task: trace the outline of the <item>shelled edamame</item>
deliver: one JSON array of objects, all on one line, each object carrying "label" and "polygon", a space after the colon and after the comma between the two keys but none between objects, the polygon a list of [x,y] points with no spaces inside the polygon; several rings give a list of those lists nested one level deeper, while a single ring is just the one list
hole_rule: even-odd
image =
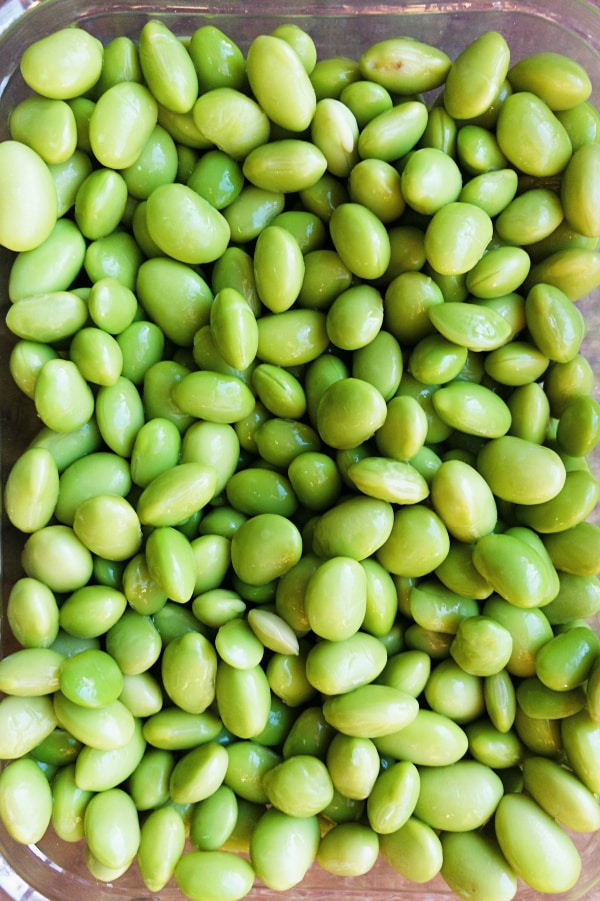
[{"label": "shelled edamame", "polygon": [[539,892],[567,892],[583,868],[573,833],[600,829],[600,642],[592,626],[600,608],[600,527],[590,520],[600,489],[589,460],[600,434],[593,370],[582,349],[587,325],[576,304],[600,286],[600,117],[591,103],[591,81],[579,63],[551,51],[514,61],[500,32],[483,33],[452,59],[441,49],[402,35],[366,47],[359,59],[326,56],[295,23],[256,36],[245,51],[215,26],[203,24],[184,40],[158,19],[105,45],[80,27],[59,30],[25,49],[20,70],[30,93],[9,117],[10,139],[0,144],[0,243],[13,252],[6,326],[14,337],[9,371],[42,425],[7,475],[4,498],[8,521],[22,536],[22,575],[9,589],[6,617],[19,648],[0,661],[0,818],[16,842],[38,843],[50,826],[66,842],[84,841],[91,876],[111,882],[135,864],[148,891],[159,892],[172,879],[192,901],[238,901],[256,881],[282,893],[300,884],[313,864],[340,876],[365,876],[380,858],[410,882],[425,883],[439,875],[458,897],[511,901],[521,880]]}]

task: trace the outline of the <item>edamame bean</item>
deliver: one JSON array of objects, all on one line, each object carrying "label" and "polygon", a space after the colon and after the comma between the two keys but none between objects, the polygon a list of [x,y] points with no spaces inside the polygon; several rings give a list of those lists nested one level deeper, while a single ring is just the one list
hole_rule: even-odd
[{"label": "edamame bean", "polygon": [[450,58],[440,49],[410,37],[388,38],[374,44],[360,57],[360,69],[364,77],[400,94],[412,94],[438,87],[446,80],[451,64]]},{"label": "edamame bean", "polygon": [[441,835],[443,861],[440,872],[447,885],[461,898],[473,890],[475,897],[484,897],[489,894],[499,901],[510,901],[517,893],[517,878],[501,852],[495,838],[475,831],[466,832],[446,832]]},{"label": "edamame bean", "polygon": [[421,782],[419,771],[411,761],[401,761],[392,764],[379,774],[368,797],[366,807],[368,820],[371,827],[378,835],[394,833],[403,826],[412,815],[418,802]]},{"label": "edamame bean", "polygon": [[[414,809],[415,815],[433,828],[451,831],[468,831],[479,827],[489,820],[503,795],[503,786],[499,776],[490,768],[475,760],[463,760],[445,767],[430,767],[419,769],[420,781],[419,795]],[[456,804],[457,791],[462,798],[472,792],[471,804]]]},{"label": "edamame bean", "polygon": [[211,899],[211,901],[237,901],[246,896],[252,887],[254,880],[254,871],[252,866],[246,859],[228,851],[217,850],[213,851],[194,851],[183,855],[176,864],[174,872],[176,882],[185,895],[192,899]]},{"label": "edamame bean", "polygon": [[544,101],[537,95],[525,90],[518,90],[506,98],[499,111],[496,132],[498,143],[503,152],[511,163],[527,174],[539,176],[552,175],[562,171],[571,157],[571,144],[565,129]]},{"label": "edamame bean", "polygon": [[281,38],[273,35],[260,35],[252,41],[248,50],[246,65],[247,76],[253,93],[271,120],[291,132],[302,132],[308,127],[314,115],[316,107],[316,95],[308,74],[299,56],[291,46]]},{"label": "edamame bean", "polygon": [[549,51],[533,54],[513,64],[509,72],[509,79],[515,90],[526,90],[535,93],[554,110],[569,109],[576,105],[585,101],[591,91],[591,85],[586,72],[579,63],[559,53]]},{"label": "edamame bean", "polygon": [[320,837],[319,825],[316,816],[294,817],[272,808],[262,814],[255,827],[250,840],[250,860],[259,879],[267,886],[277,891],[284,891],[301,882],[317,855]]},{"label": "edamame bean", "polygon": [[380,849],[383,857],[392,868],[415,883],[425,883],[432,879],[440,872],[443,860],[442,844],[437,832],[416,817],[410,817],[404,825],[394,832],[380,836]]},{"label": "edamame bean", "polygon": [[48,35],[32,43],[23,54],[20,66],[22,75],[29,86],[43,96],[65,99],[77,97],[92,88],[100,76],[103,59],[103,48],[101,42],[91,34],[82,28],[64,28]]},{"label": "edamame bean", "polygon": [[[498,805],[494,819],[495,832],[502,852],[515,872],[529,885],[537,891],[557,892],[569,889],[577,880],[581,870],[581,861],[578,851],[570,838],[561,828],[535,801],[524,794],[508,793],[502,797]],[[532,842],[531,837],[543,835],[543,840]]]},{"label": "edamame bean", "polygon": [[34,761],[24,758],[19,760],[14,760],[4,768],[0,778],[0,817],[9,835],[16,841],[22,844],[34,844],[42,838],[50,823],[52,808],[52,792],[48,781]]}]

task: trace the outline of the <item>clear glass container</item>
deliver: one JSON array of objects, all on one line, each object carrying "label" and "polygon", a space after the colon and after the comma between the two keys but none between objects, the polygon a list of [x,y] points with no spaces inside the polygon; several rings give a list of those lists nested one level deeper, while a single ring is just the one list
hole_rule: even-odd
[{"label": "clear glass container", "polygon": [[[0,141],[8,137],[7,121],[11,109],[26,93],[18,68],[21,55],[29,44],[56,29],[76,23],[106,42],[120,34],[136,38],[149,17],[160,18],[181,37],[190,34],[202,24],[215,24],[245,48],[256,34],[270,32],[277,25],[291,21],[310,31],[321,56],[338,55],[356,58],[373,42],[401,33],[441,47],[453,58],[468,43],[484,31],[497,30],[507,37],[513,60],[544,49],[566,53],[586,67],[593,84],[592,100],[600,106],[600,0],[394,0],[264,0],[255,3],[238,0],[169,0],[165,2],[137,0],[0,0]],[[114,884],[97,883],[88,875],[81,842],[72,846],[57,840],[50,830],[38,847],[18,845],[0,828],[0,898],[15,901],[79,901],[82,897],[102,901],[181,901],[182,896],[173,881],[156,897],[146,889],[134,867]],[[330,875],[315,865],[301,884],[283,895],[256,884],[248,898],[326,901],[342,898],[363,901],[450,901],[454,896],[440,877],[425,885],[411,884],[381,861],[367,876],[341,879]],[[30,407],[13,385],[8,370],[10,339],[3,321],[8,304],[7,285],[11,254],[0,248],[0,377],[2,481],[38,425]],[[582,878],[570,892],[552,896],[563,901],[600,899],[600,835],[575,837],[584,861]],[[600,373],[599,296],[592,296],[579,303],[589,323],[584,352]],[[16,539],[3,516],[2,551],[3,602],[20,571]],[[5,654],[12,649],[10,636],[0,620],[0,651]],[[528,901],[545,897],[520,884],[517,898]]]}]

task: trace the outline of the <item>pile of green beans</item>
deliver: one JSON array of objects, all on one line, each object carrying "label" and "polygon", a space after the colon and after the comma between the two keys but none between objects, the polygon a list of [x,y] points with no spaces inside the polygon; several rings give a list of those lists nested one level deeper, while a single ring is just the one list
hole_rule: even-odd
[{"label": "pile of green beans", "polygon": [[592,366],[581,351],[587,325],[576,303],[600,286],[600,115],[591,104],[591,79],[577,62],[551,51],[514,61],[501,33],[485,32],[455,57],[410,37],[391,37],[366,48],[359,59],[320,56],[309,33],[290,23],[253,39],[246,51],[213,25],[203,24],[185,41],[155,18],[138,35],[101,42],[78,26],[58,31],[26,48],[20,66],[28,93],[9,116],[10,139],[0,143],[0,243],[14,253],[8,284],[11,376],[40,421],[39,431],[11,468],[4,487],[5,515],[21,539],[22,575],[10,586],[6,618],[17,647],[0,662],[0,819],[16,842],[38,843],[50,827],[65,842],[84,842],[91,877],[111,883],[135,864],[148,891],[158,892],[173,880],[192,901],[237,901],[257,883],[282,892],[300,884],[313,864],[339,877],[367,875],[378,859],[415,884],[440,877],[459,899],[511,901],[521,880],[538,892],[567,892],[579,879],[583,863],[573,834],[600,830],[600,642],[593,626],[600,607],[600,527],[591,520],[600,489],[590,462],[600,429]]}]

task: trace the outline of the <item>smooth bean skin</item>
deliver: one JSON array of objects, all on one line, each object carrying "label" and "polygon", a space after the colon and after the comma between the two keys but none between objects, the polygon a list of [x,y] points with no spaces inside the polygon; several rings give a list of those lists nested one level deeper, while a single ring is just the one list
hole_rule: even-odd
[{"label": "smooth bean skin", "polygon": [[512,164],[527,174],[539,176],[554,175],[562,171],[568,162],[571,155],[571,144],[565,129],[544,101],[538,96],[526,90],[515,92],[506,98],[499,113],[496,134],[501,149]]},{"label": "smooth bean skin", "polygon": [[59,219],[46,240],[33,250],[21,252],[15,258],[9,277],[9,297],[12,302],[28,297],[58,291],[66,291],[81,268],[85,251],[85,243],[76,225],[71,220]]},{"label": "smooth bean skin", "polygon": [[550,359],[557,362],[565,363],[575,358],[578,352],[584,336],[585,326],[582,322],[577,309],[565,294],[558,288],[540,283],[532,287],[527,296],[525,304],[525,315],[528,328],[538,349]]},{"label": "smooth bean skin", "polygon": [[23,299],[13,304],[7,311],[6,322],[9,330],[19,337],[30,341],[49,344],[71,336],[85,324],[85,302],[76,294],[67,291],[46,293]]},{"label": "smooth bean skin", "polygon": [[58,217],[62,216],[72,208],[78,188],[92,170],[91,162],[88,155],[84,151],[77,149],[68,160],[61,163],[52,164],[48,167],[55,185],[57,200],[57,207]]},{"label": "smooth bean skin", "polygon": [[202,509],[213,496],[216,485],[216,471],[210,466],[200,463],[181,463],[155,476],[142,491],[137,504],[137,511],[141,524],[157,526],[174,526],[183,521],[197,510]]},{"label": "smooth bean skin", "polygon": [[[543,548],[538,549],[522,540],[520,535],[502,533],[485,536],[478,541],[473,553],[473,562],[476,568],[493,587],[495,591],[515,606],[528,607],[544,606],[552,601],[559,591],[558,577],[552,566],[548,567]],[[501,568],[509,566],[510,571]]]},{"label": "smooth bean skin", "polygon": [[281,38],[271,35],[260,35],[252,41],[248,50],[247,61],[247,76],[253,93],[271,120],[291,132],[302,132],[307,128],[313,117],[316,107],[316,98],[315,91],[301,60],[291,46]]},{"label": "smooth bean skin", "polygon": [[86,707],[101,707],[118,699],[123,686],[123,677],[118,665],[110,655],[103,651],[90,648],[68,658],[61,665],[59,677],[59,688],[72,701]]},{"label": "smooth bean skin", "polygon": [[50,359],[42,367],[36,380],[34,391],[34,401],[38,414],[45,425],[57,431],[73,431],[88,422],[94,412],[94,399],[90,388],[75,363],[70,360]]},{"label": "smooth bean skin", "polygon": [[579,832],[593,832],[598,830],[600,822],[600,809],[593,795],[576,776],[558,763],[547,758],[534,756],[526,759],[523,764],[524,787],[538,803],[552,816],[569,829]]},{"label": "smooth bean skin", "polygon": [[99,40],[83,29],[65,28],[46,36],[30,45],[23,54],[20,66],[22,75],[29,86],[35,91],[43,96],[65,99],[79,96],[92,88],[100,76],[103,58],[103,47]]},{"label": "smooth bean skin", "polygon": [[391,251],[389,237],[384,225],[369,208],[360,203],[348,202],[339,205],[334,211],[329,224],[331,237],[336,251],[348,269],[361,279],[376,279],[383,275],[390,261]]},{"label": "smooth bean skin", "polygon": [[229,758],[229,764],[224,783],[235,792],[239,804],[243,800],[256,804],[265,804],[267,799],[262,783],[262,778],[267,771],[281,762],[281,754],[251,738],[232,741],[227,747],[227,751]]},{"label": "smooth bean skin", "polygon": [[121,561],[128,559],[139,550],[142,540],[140,521],[136,512],[130,503],[120,496],[100,494],[83,501],[77,508],[73,520],[73,530],[82,543],[93,553],[108,560]]},{"label": "smooth bean skin", "polygon": [[49,648],[23,648],[6,655],[0,663],[0,689],[4,694],[26,697],[36,697],[51,693],[58,688],[59,671],[63,660],[62,655]]},{"label": "smooth bean skin", "polygon": [[434,269],[444,275],[457,275],[468,272],[481,258],[492,236],[492,225],[489,216],[479,207],[463,201],[455,201],[445,205],[434,214],[425,232],[425,251],[427,259]]},{"label": "smooth bean skin", "polygon": [[564,746],[571,768],[588,789],[597,794],[600,781],[597,764],[597,751],[600,738],[600,731],[587,710],[582,709],[571,716],[566,717],[561,725],[561,732]]},{"label": "smooth bean skin", "polygon": [[158,20],[152,19],[144,25],[140,32],[138,49],[140,66],[145,80],[154,97],[162,106],[179,113],[185,113],[190,111],[198,95],[198,79],[193,61],[182,44],[166,25]]},{"label": "smooth bean skin", "polygon": [[247,155],[243,163],[243,174],[249,182],[264,190],[275,192],[290,193],[309,189],[323,176],[327,168],[327,159],[319,147],[309,142],[292,138],[286,138],[278,141],[272,141],[255,148]]},{"label": "smooth bean skin", "polygon": [[376,862],[379,850],[379,842],[374,832],[363,824],[347,823],[339,823],[320,842],[317,860],[321,867],[328,872],[341,876],[361,875],[370,871]]},{"label": "smooth bean skin", "polygon": [[466,672],[449,657],[438,662],[431,672],[424,687],[425,696],[431,709],[438,713],[449,717],[459,724],[471,722],[481,716],[484,711],[484,705],[483,686],[481,677]]},{"label": "smooth bean skin", "polygon": [[323,513],[316,524],[313,539],[313,550],[319,556],[329,557],[346,556],[358,560],[362,560],[370,556],[387,541],[392,528],[394,515],[392,508],[388,501],[358,496],[342,500],[335,506]]},{"label": "smooth bean skin", "polygon": [[215,714],[208,712],[197,714],[192,714],[178,708],[169,708],[160,711],[148,718],[143,727],[143,734],[146,739],[153,747],[165,750],[184,750],[193,748],[201,742],[211,740],[218,735],[222,727],[221,721]]},{"label": "smooth bean skin", "polygon": [[426,709],[419,709],[413,719],[400,730],[374,739],[380,753],[388,754],[400,760],[410,760],[418,766],[442,766],[455,763],[461,759],[468,746],[468,740],[465,732],[460,726],[448,717]]},{"label": "smooth bean skin", "polygon": [[367,816],[371,828],[378,834],[389,834],[395,832],[403,826],[413,814],[418,801],[421,781],[419,771],[415,765],[409,761],[400,761],[393,764],[379,774],[369,795],[366,806]]},{"label": "smooth bean skin", "polygon": [[134,719],[134,728],[131,738],[120,747],[111,749],[100,749],[89,746],[82,747],[75,763],[75,779],[78,786],[84,790],[97,791],[102,791],[117,787],[131,775],[139,764],[145,751],[146,743],[143,737],[141,721]]},{"label": "smooth bean skin", "polygon": [[290,816],[299,817],[309,817],[315,815],[327,807],[333,798],[333,785],[325,764],[315,756],[298,754],[290,757],[266,772],[263,777],[263,784],[269,801],[277,808]]},{"label": "smooth bean skin", "polygon": [[173,397],[178,407],[184,412],[197,418],[219,423],[232,423],[243,419],[250,414],[254,405],[254,398],[249,388],[236,376],[206,370],[188,373],[173,389]]},{"label": "smooth bean skin", "polygon": [[208,797],[222,785],[228,763],[228,757],[226,749],[221,745],[215,742],[207,742],[194,749],[187,752],[177,761],[171,773],[169,781],[169,793],[172,800],[177,804],[195,803]]},{"label": "smooth bean skin", "polygon": [[92,240],[109,235],[117,226],[124,215],[127,198],[127,184],[121,175],[112,169],[100,168],[95,170],[87,177],[78,190],[75,200],[75,220],[82,234]]},{"label": "smooth bean skin", "polygon": [[[23,547],[22,562],[26,575],[43,583],[53,592],[66,592],[73,591],[85,585],[91,576],[93,565],[92,555],[69,526],[51,524],[31,534]],[[60,572],[57,571],[57,561],[60,561]],[[50,566],[48,561],[52,561],[54,566]]]},{"label": "smooth bean skin", "polygon": [[144,413],[142,399],[136,386],[127,378],[120,376],[113,384],[101,387],[96,397],[96,418],[99,429],[105,442],[111,450],[123,456],[130,456],[138,431],[144,423]]},{"label": "smooth bean skin", "polygon": [[368,382],[374,386],[382,395],[387,402],[392,399],[400,383],[403,367],[403,361],[400,346],[395,337],[386,330],[380,329],[370,342],[353,353],[352,366],[352,376]]},{"label": "smooth bean skin", "polygon": [[97,101],[90,120],[89,133],[91,147],[95,156],[102,165],[110,169],[123,169],[134,164],[156,125],[158,111],[156,101],[148,89],[143,85],[132,82],[121,82],[107,89]]},{"label": "smooth bean skin", "polygon": [[205,91],[217,86],[230,86],[238,89],[243,86],[244,70],[244,59],[241,51],[233,41],[219,29],[212,25],[202,25],[194,31],[189,42],[188,50],[196,68],[200,88]]},{"label": "smooth bean skin", "polygon": [[532,188],[512,200],[502,211],[497,219],[496,226],[499,234],[503,240],[510,240],[518,244],[530,244],[548,237],[563,222],[564,214],[560,200],[555,193],[543,188]]},{"label": "smooth bean skin", "polygon": [[[479,470],[496,496],[506,500],[528,505],[542,502],[556,496],[563,487],[566,476],[565,467],[555,451],[546,447],[537,445],[514,436],[506,435],[489,441],[479,453],[477,464]],[[543,472],[543,480],[539,477]]]},{"label": "smooth bean skin", "polygon": [[122,674],[127,675],[132,675],[146,672],[158,659],[162,645],[160,636],[150,617],[128,609],[122,616],[108,631],[105,638],[106,648],[109,654],[117,664]]},{"label": "smooth bean skin", "polygon": [[584,144],[588,143],[592,143],[596,140],[598,127],[597,114],[592,105],[589,101],[584,101],[573,106],[566,110],[557,110],[557,116],[566,129],[572,144],[574,151]]},{"label": "smooth bean skin", "polygon": [[275,809],[270,809],[263,814],[256,825],[250,841],[250,860],[259,879],[267,886],[277,891],[284,891],[301,882],[317,854],[320,836],[318,821],[315,816],[303,817],[293,817]]},{"label": "smooth bean skin", "polygon": [[248,894],[254,881],[254,871],[252,865],[246,860],[228,851],[216,850],[214,851],[194,851],[183,855],[176,864],[174,870],[175,881],[186,896],[192,899],[206,899],[206,901],[237,901]]},{"label": "smooth bean skin", "polygon": [[367,684],[340,695],[327,698],[323,705],[323,714],[327,722],[343,734],[363,738],[373,738],[379,749],[380,736],[395,736],[414,722],[418,714],[418,704],[416,699],[402,691],[385,685]]},{"label": "smooth bean skin", "polygon": [[[215,685],[217,670],[217,654],[211,643],[200,632],[188,632],[174,639],[164,649],[161,660],[161,673],[164,687],[167,694],[176,705],[187,713],[202,714],[215,699]],[[194,685],[194,692],[190,694],[190,685]]]},{"label": "smooth bean skin", "polygon": [[515,872],[529,885],[537,891],[559,892],[572,887],[578,879],[581,869],[581,859],[571,839],[537,803],[525,795],[509,793],[503,796],[496,811],[494,822],[496,836],[502,852]]},{"label": "smooth bean skin", "polygon": [[453,658],[465,671],[475,675],[483,676],[492,675],[504,668],[509,661],[512,650],[512,636],[506,628],[485,616],[481,615],[466,618],[460,623],[454,639],[450,647],[450,653]]},{"label": "smooth bean skin", "polygon": [[[239,578],[253,585],[264,585],[288,571],[297,563],[301,555],[302,541],[300,533],[293,523],[279,514],[264,513],[250,518],[238,529],[233,537],[231,549],[233,567]],[[265,556],[263,552],[266,547],[270,548],[269,554]]]},{"label": "smooth bean skin", "polygon": [[569,528],[544,537],[544,544],[557,570],[567,573],[584,576],[593,575],[597,572],[597,554],[596,543],[599,537],[596,524],[586,522],[581,522]]},{"label": "smooth bean skin", "polygon": [[158,682],[151,673],[143,672],[141,673],[125,674],[123,678],[123,688],[119,697],[122,702],[136,718],[147,718],[162,709],[163,699],[161,688]]},{"label": "smooth bean skin", "polygon": [[7,621],[14,636],[24,648],[45,647],[52,645],[58,635],[59,625],[59,608],[54,594],[43,582],[25,576],[16,581],[9,592],[6,611]]},{"label": "smooth bean skin", "polygon": [[254,275],[257,292],[263,304],[273,313],[280,313],[290,308],[299,295],[305,269],[303,255],[299,244],[291,233],[277,225],[269,225],[259,235],[256,242],[254,260]]},{"label": "smooth bean skin", "polygon": [[348,797],[358,800],[363,800],[367,799],[379,774],[380,764],[378,752],[371,739],[348,736],[338,733],[331,740],[326,751],[326,762],[335,790]]},{"label": "smooth bean skin", "polygon": [[567,473],[563,487],[556,497],[539,504],[520,506],[518,514],[520,521],[542,533],[557,533],[564,529],[569,528],[585,520],[593,508],[597,500],[598,492],[598,484],[591,474],[583,470],[574,469]]},{"label": "smooth bean skin", "polygon": [[124,747],[131,739],[135,730],[135,720],[129,711],[117,700],[98,708],[87,708],[73,702],[60,692],[54,695],[54,710],[59,723],[76,738],[84,744],[102,751],[109,751]]},{"label": "smooth bean skin", "polygon": [[431,498],[434,508],[453,537],[463,541],[475,541],[491,531],[495,527],[498,516],[495,500],[488,485],[475,469],[459,460],[443,462],[432,479],[431,487]]},{"label": "smooth bean skin", "polygon": [[545,719],[561,721],[578,713],[583,709],[585,702],[585,694],[580,687],[565,691],[558,692],[545,686],[535,675],[518,684],[516,695],[519,709],[527,717],[531,719]]},{"label": "smooth bean skin", "polygon": [[474,831],[467,832],[443,832],[440,837],[443,851],[443,861],[440,873],[452,891],[461,897],[468,893],[478,901],[492,897],[500,901],[509,901],[516,896],[517,888],[516,876],[504,858],[495,839]]},{"label": "smooth bean skin", "polygon": [[57,502],[59,491],[58,469],[50,452],[44,448],[29,448],[13,465],[8,475],[4,489],[4,500],[6,512],[11,523],[23,532],[31,533],[47,525],[53,513]]},{"label": "smooth bean skin", "polygon": [[378,84],[372,80],[359,80],[346,84],[341,93],[339,99],[353,114],[360,128],[381,112],[391,108],[392,100],[389,91],[382,85]]},{"label": "smooth bean skin", "polygon": [[[141,302],[149,315],[161,328],[165,334],[181,346],[191,346],[195,332],[202,326],[209,322],[213,294],[208,285],[201,275],[185,263],[176,260],[155,258],[146,261],[139,267],[136,280],[136,290]],[[172,292],[172,303],[165,305],[162,301],[165,291]]]},{"label": "smooth bean skin", "polygon": [[105,867],[118,868],[130,863],[138,851],[140,834],[137,811],[131,799],[123,790],[116,788],[95,794],[86,807],[84,818],[85,835],[91,852]]},{"label": "smooth bean skin", "polygon": [[238,815],[238,803],[236,795],[230,787],[222,784],[213,794],[196,805],[190,825],[190,839],[195,849],[203,851],[217,851],[226,843],[234,829]]},{"label": "smooth bean skin", "polygon": [[588,455],[597,443],[600,437],[600,407],[593,397],[580,396],[572,400],[567,406],[559,419],[556,436],[560,447],[566,453],[574,457],[583,457]]},{"label": "smooth bean skin", "polygon": [[494,594],[484,603],[483,612],[502,624],[511,633],[513,646],[510,658],[506,666],[509,673],[519,677],[529,677],[535,675],[535,660],[537,653],[552,637],[552,628],[542,608],[531,608],[517,607]]},{"label": "smooth bean skin", "polygon": [[359,562],[349,557],[334,556],[322,563],[311,577],[307,586],[305,600],[305,608],[309,623],[313,631],[322,638],[337,641],[349,638],[357,632],[363,621],[366,611],[366,575]]},{"label": "smooth bean skin", "polygon": [[70,358],[75,364],[86,381],[101,385],[107,385],[114,384],[123,373],[123,354],[120,346],[116,339],[102,330],[92,327],[81,329],[73,338],[70,347]]},{"label": "smooth bean skin", "polygon": [[[474,760],[463,760],[445,767],[431,767],[419,769],[420,781],[419,795],[414,809],[415,815],[434,828],[449,831],[466,831],[480,827],[492,816],[504,791],[501,779],[492,769]],[[469,805],[456,804],[455,791],[462,797],[470,797]]]},{"label": "smooth bean skin", "polygon": [[270,704],[270,687],[264,670],[258,665],[241,670],[219,661],[216,679],[216,698],[220,715],[224,725],[235,735],[244,739],[253,738],[265,729],[268,719]]},{"label": "smooth bean skin", "polygon": [[258,329],[255,317],[245,298],[236,289],[225,289],[217,293],[211,305],[210,312],[210,326],[217,348],[227,362],[235,368],[242,370],[247,368],[253,362],[258,346]]},{"label": "smooth bean skin", "polygon": [[358,446],[373,435],[384,423],[387,410],[385,401],[377,389],[369,383],[359,379],[351,377],[334,382],[324,392],[317,407],[317,427],[320,435],[325,443],[336,449],[346,449]]},{"label": "smooth bean skin", "polygon": [[140,429],[135,439],[131,454],[130,467],[131,479],[134,484],[144,488],[159,474],[176,465],[179,459],[182,444],[179,431],[173,422],[161,417],[156,417],[147,421]]},{"label": "smooth bean skin", "polygon": [[402,170],[401,181],[402,194],[409,205],[418,212],[428,215],[432,215],[445,204],[457,201],[462,187],[462,178],[458,166],[451,156],[439,149],[431,147],[422,147],[411,154]]},{"label": "smooth bean skin", "polygon": [[362,54],[359,63],[362,75],[369,80],[386,87],[390,91],[402,94],[412,94],[438,87],[445,81],[452,62],[442,50],[426,43],[407,37],[399,37],[384,40],[374,44]]},{"label": "smooth bean skin", "polygon": [[456,119],[471,119],[484,113],[492,104],[499,92],[509,69],[510,57],[509,47],[502,35],[497,32],[489,31],[472,41],[456,58],[449,69],[445,83],[443,103],[448,113]]},{"label": "smooth bean skin", "polygon": [[72,763],[61,768],[52,781],[53,800],[51,822],[52,827],[56,833],[63,841],[74,842],[81,840],[84,836],[83,819],[86,805],[92,796],[92,792],[81,789],[77,786],[75,779],[75,768]]},{"label": "smooth bean skin", "polygon": [[586,72],[580,64],[559,53],[547,51],[530,55],[527,59],[520,60],[511,67],[509,74],[510,81],[516,91],[527,90],[536,94],[555,111],[569,109],[586,100],[591,92],[591,85]]},{"label": "smooth bean skin", "polygon": [[421,504],[397,508],[395,513],[392,528],[387,539],[375,553],[378,560],[390,573],[411,577],[423,576],[432,571],[445,559],[449,550],[449,533],[438,514]]},{"label": "smooth bean skin", "polygon": [[419,883],[425,883],[434,878],[440,871],[443,860],[442,845],[437,833],[430,827],[415,817],[410,817],[404,825],[394,832],[380,836],[380,850],[383,857],[390,866],[402,875],[413,882]]},{"label": "smooth bean skin", "polygon": [[230,228],[225,218],[202,197],[186,185],[173,183],[159,186],[155,189],[147,200],[146,217],[149,235],[163,251],[178,261],[188,264],[198,264],[211,262],[219,257],[226,248],[230,237]]},{"label": "smooth bean skin", "polygon": [[176,865],[183,853],[185,842],[185,827],[180,814],[173,808],[167,807],[151,812],[141,828],[137,860],[144,883],[150,891],[157,892],[161,890],[173,875]]},{"label": "smooth bean skin", "polygon": [[501,437],[509,431],[511,424],[511,413],[507,404],[500,396],[484,385],[456,380],[436,390],[432,397],[432,401],[435,411],[447,424],[459,429],[465,433],[487,438]]},{"label": "smooth bean skin", "polygon": [[340,694],[372,681],[381,673],[387,659],[384,646],[378,639],[365,633],[358,631],[346,639],[321,642],[309,650],[306,663],[306,674],[308,679],[317,690],[326,695]]},{"label": "smooth bean skin", "polygon": [[386,224],[394,222],[405,210],[406,202],[403,195],[401,177],[395,168],[388,162],[374,158],[367,158],[356,163],[352,168],[349,178],[349,197],[351,201],[362,204],[375,213],[380,220]]},{"label": "smooth bean skin", "polygon": [[0,776],[0,818],[10,836],[16,841],[22,844],[30,844],[38,842],[44,835],[50,823],[52,808],[52,792],[48,781],[34,761],[24,758],[20,760],[14,760],[5,768]]},{"label": "smooth bean skin", "polygon": [[536,657],[536,675],[547,687],[560,691],[572,689],[586,681],[592,667],[600,652],[600,643],[595,633],[588,628],[581,626],[556,635],[541,648]]},{"label": "smooth bean skin", "polygon": [[50,359],[55,359],[59,354],[49,345],[23,339],[19,339],[11,351],[9,358],[9,370],[12,378],[20,390],[29,398],[33,398],[35,389],[35,383],[38,374],[45,362]]}]

